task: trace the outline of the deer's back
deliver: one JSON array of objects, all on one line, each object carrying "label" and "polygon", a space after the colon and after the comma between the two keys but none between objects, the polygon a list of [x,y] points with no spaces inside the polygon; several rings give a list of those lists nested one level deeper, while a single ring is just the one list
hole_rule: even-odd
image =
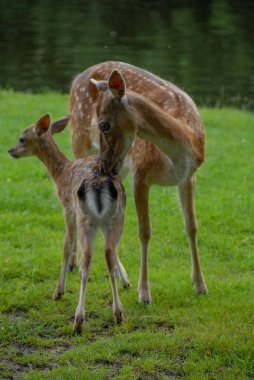
[{"label": "deer's back", "polygon": [[[74,80],[71,88],[70,97],[70,106],[72,114],[72,140],[73,150],[76,157],[81,157],[85,154],[98,151],[99,145],[99,132],[97,127],[96,108],[100,95],[98,91],[90,81],[90,77],[99,80],[104,80],[108,78],[112,70],[116,68],[122,73],[125,79],[127,88],[139,93],[148,98],[172,116],[186,124],[194,130],[201,139],[204,139],[203,126],[196,105],[186,93],[173,84],[147,71],[132,65],[120,62],[109,61],[92,66],[77,76]],[[164,179],[158,178],[158,168],[161,168],[160,175],[161,177],[170,175],[170,171],[169,162],[157,147],[149,142],[135,139],[131,150],[128,155],[133,171],[142,173],[150,178],[150,182],[163,184]]]}]

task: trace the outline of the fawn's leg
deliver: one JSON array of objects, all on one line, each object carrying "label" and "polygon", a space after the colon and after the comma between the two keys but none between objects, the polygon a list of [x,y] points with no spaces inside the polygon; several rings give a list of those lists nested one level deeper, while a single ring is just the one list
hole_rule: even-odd
[{"label": "fawn's leg", "polygon": [[137,214],[138,218],[139,230],[139,236],[141,244],[141,262],[140,275],[138,285],[138,292],[139,302],[142,303],[150,304],[152,301],[150,290],[148,275],[148,250],[149,242],[151,235],[151,231],[149,213],[149,188],[146,184],[141,181],[134,179],[134,196]]},{"label": "fawn's leg", "polygon": [[95,232],[95,228],[88,225],[86,225],[85,221],[78,221],[78,233],[80,241],[81,251],[82,256],[81,257],[79,270],[80,274],[81,282],[79,298],[79,301],[76,309],[73,330],[78,333],[82,333],[83,327],[83,323],[85,316],[85,299],[86,287],[89,276],[90,269],[92,256],[93,244],[93,239]]},{"label": "fawn's leg", "polygon": [[191,253],[192,265],[192,282],[195,288],[196,294],[207,294],[207,288],[202,274],[198,252],[197,241],[197,223],[195,213],[194,199],[195,181],[193,177],[184,183],[178,186],[179,194],[184,216],[186,232],[188,236]]},{"label": "fawn's leg", "polygon": [[118,273],[120,281],[124,288],[129,288],[131,287],[130,282],[128,278],[127,272],[126,271],[118,256],[118,255],[116,252],[117,258],[117,263]]},{"label": "fawn's leg", "polygon": [[[121,273],[127,276],[127,275],[117,255],[116,246],[120,238],[122,233],[123,221],[123,214],[122,217],[117,219],[114,224],[110,226],[106,225],[102,226],[103,231],[105,240],[105,257],[109,274],[111,284],[113,300],[113,312],[115,320],[119,325],[123,320],[123,310],[121,302],[119,297],[116,278],[119,273],[119,263],[122,272]],[[127,278],[124,280],[128,280],[128,276]]]},{"label": "fawn's leg", "polygon": [[73,244],[73,248],[72,253],[70,258],[68,267],[68,271],[72,272],[76,267],[77,269],[78,264],[77,263],[78,250],[77,245],[77,237],[76,235],[75,240]]},{"label": "fawn's leg", "polygon": [[105,252],[105,256],[109,274],[111,284],[113,300],[113,312],[115,320],[120,325],[123,320],[123,310],[121,302],[119,296],[118,292],[116,279],[118,271],[117,255],[116,252],[115,247],[114,247],[106,241]]},{"label": "fawn's leg", "polygon": [[76,216],[75,212],[67,210],[65,210],[65,217],[66,231],[63,250],[63,254],[62,265],[59,278],[53,295],[53,299],[57,300],[61,298],[61,296],[65,293],[66,271],[67,273],[68,265],[69,261],[74,249],[76,240]]}]

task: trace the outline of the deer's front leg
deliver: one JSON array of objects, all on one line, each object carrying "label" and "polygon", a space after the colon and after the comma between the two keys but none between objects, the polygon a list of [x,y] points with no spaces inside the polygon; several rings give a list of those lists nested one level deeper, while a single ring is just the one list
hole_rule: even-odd
[{"label": "deer's front leg", "polygon": [[149,213],[149,186],[145,183],[140,180],[134,178],[134,196],[137,214],[138,218],[139,230],[139,236],[141,244],[141,262],[140,275],[138,285],[138,295],[140,303],[150,304],[152,301],[150,290],[148,275],[148,248],[151,235],[151,231]]},{"label": "deer's front leg", "polygon": [[179,186],[179,193],[184,215],[186,232],[188,236],[191,253],[192,265],[192,282],[194,286],[195,290],[197,294],[206,294],[208,293],[206,285],[203,276],[201,268],[200,263],[198,252],[197,241],[197,225],[195,213],[194,198],[194,190],[195,185],[194,178],[193,176],[192,178]]},{"label": "deer's front leg", "polygon": [[63,255],[62,265],[59,278],[52,298],[56,300],[60,299],[65,292],[66,275],[68,268],[69,261],[74,251],[76,243],[76,216],[75,212],[69,210],[65,210],[65,215],[66,233],[64,242]]},{"label": "deer's front leg", "polygon": [[124,288],[129,288],[131,287],[129,279],[126,271],[117,254],[117,261],[118,273],[120,281]]}]

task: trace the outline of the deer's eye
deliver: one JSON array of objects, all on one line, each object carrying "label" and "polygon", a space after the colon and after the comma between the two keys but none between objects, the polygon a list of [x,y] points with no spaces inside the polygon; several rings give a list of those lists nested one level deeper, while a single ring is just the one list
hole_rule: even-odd
[{"label": "deer's eye", "polygon": [[108,122],[100,122],[98,126],[99,126],[100,130],[104,132],[108,131],[110,128],[110,126]]},{"label": "deer's eye", "polygon": [[22,137],[21,138],[20,136],[19,141],[22,145],[25,141],[26,140]]}]

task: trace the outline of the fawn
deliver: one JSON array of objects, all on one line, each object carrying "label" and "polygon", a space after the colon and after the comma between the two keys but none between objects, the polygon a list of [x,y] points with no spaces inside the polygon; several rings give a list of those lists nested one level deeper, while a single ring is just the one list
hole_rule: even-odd
[{"label": "fawn", "polygon": [[63,260],[59,278],[53,297],[56,300],[61,298],[65,291],[65,283],[68,264],[76,245],[76,236],[78,236],[82,253],[79,270],[81,279],[81,285],[78,305],[75,312],[74,331],[81,334],[85,312],[84,308],[86,287],[90,269],[93,247],[93,240],[97,227],[101,227],[105,240],[105,255],[112,289],[113,301],[113,311],[116,322],[120,324],[123,320],[123,308],[119,298],[116,280],[117,273],[124,287],[130,286],[127,274],[117,255],[116,246],[120,238],[123,226],[126,198],[124,189],[119,178],[110,174],[106,174],[102,169],[101,160],[95,156],[89,156],[88,158],[69,161],[59,149],[53,139],[52,134],[60,132],[67,126],[70,117],[68,116],[50,124],[50,117],[47,113],[34,124],[30,126],[21,133],[18,143],[8,151],[13,158],[20,158],[28,156],[37,156],[46,167],[55,184],[58,197],[63,207],[64,211],[66,229],[63,253]]},{"label": "fawn", "polygon": [[194,198],[195,182],[194,173],[204,160],[205,141],[202,122],[196,106],[190,97],[183,91],[173,84],[141,68],[122,62],[108,61],[90,67],[76,77],[73,82],[70,93],[70,101],[72,132],[72,146],[75,157],[80,158],[100,150],[105,171],[119,172],[123,178],[130,169],[133,179],[133,188],[139,226],[139,235],[141,243],[141,266],[138,287],[139,302],[151,303],[151,297],[148,275],[148,247],[151,235],[149,212],[149,188],[154,184],[162,186],[177,186],[184,217],[186,230],[189,242],[192,262],[192,281],[197,294],[206,294],[207,290],[200,264],[197,243],[197,223],[195,213]]}]

